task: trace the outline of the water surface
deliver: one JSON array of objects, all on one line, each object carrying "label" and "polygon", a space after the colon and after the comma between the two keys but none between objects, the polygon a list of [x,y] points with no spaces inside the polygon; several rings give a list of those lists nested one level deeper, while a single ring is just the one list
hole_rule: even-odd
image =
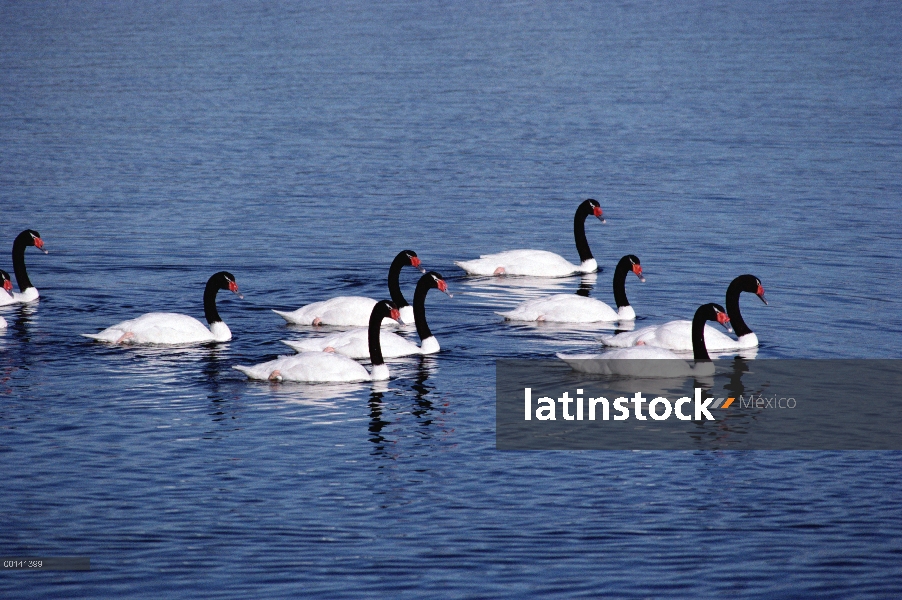
[{"label": "water surface", "polygon": [[[902,8],[887,3],[687,3],[659,6],[625,3],[334,3],[326,6],[182,4],[36,3],[0,5],[0,242],[7,245],[26,226],[39,230],[51,253],[27,252],[29,271],[43,298],[34,306],[0,309],[11,327],[0,335],[0,509],[4,555],[91,556],[90,573],[3,573],[0,589],[18,597],[199,595],[221,597],[326,595],[330,597],[479,596],[624,596],[895,597],[902,592],[899,453],[827,452],[499,452],[494,449],[494,360],[593,349],[605,328],[505,324],[496,314],[529,297],[590,287],[592,296],[612,303],[610,278],[620,255],[638,254],[649,281],[626,280],[641,326],[690,316],[700,303],[720,301],[732,277],[751,272],[763,281],[771,306],[744,298],[744,317],[762,341],[756,358],[899,358],[902,289],[899,253],[902,185],[900,51]],[[278,340],[309,335],[271,313],[343,293],[384,297],[387,265],[401,248],[416,249],[425,266],[445,274],[456,297],[430,293],[427,312],[442,354],[391,361],[392,380],[378,385],[318,386],[251,384],[230,367],[290,352]],[[109,348],[78,336],[151,310],[170,310],[202,317],[201,294],[208,275],[224,268],[237,276],[245,301],[223,294],[219,310],[235,335],[232,343],[177,350]],[[467,278],[452,262],[518,246],[553,250],[576,262],[571,215],[587,196],[600,200],[609,224],[587,223],[588,239],[603,271],[596,277],[544,281]],[[417,273],[406,268],[401,285],[411,299]]]}]

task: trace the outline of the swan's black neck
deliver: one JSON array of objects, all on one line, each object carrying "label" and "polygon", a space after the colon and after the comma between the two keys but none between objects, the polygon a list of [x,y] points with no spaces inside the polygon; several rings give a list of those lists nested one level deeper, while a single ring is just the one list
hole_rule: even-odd
[{"label": "swan's black neck", "polygon": [[615,301],[618,308],[630,305],[625,292],[625,281],[628,273],[631,272],[633,263],[628,257],[623,257],[618,263],[615,270],[613,278],[613,289]]},{"label": "swan's black neck", "polygon": [[221,285],[216,281],[216,276],[212,276],[207,282],[204,293],[204,312],[207,322],[211,324],[222,321],[217,309],[216,302],[216,298]]},{"label": "swan's black neck", "polygon": [[384,364],[384,360],[381,348],[381,343],[380,339],[382,322],[386,315],[385,305],[381,302],[375,305],[370,317],[368,328],[368,343],[371,362],[373,367]]},{"label": "swan's black neck", "polygon": [[581,262],[594,258],[588,243],[585,232],[585,224],[586,218],[594,213],[593,207],[586,201],[579,206],[575,214],[574,221],[574,235],[576,246]]},{"label": "swan's black neck", "polygon": [[415,323],[418,336],[421,341],[432,336],[426,320],[425,311],[425,302],[427,294],[429,290],[436,287],[436,280],[428,273],[421,277],[415,289],[413,307]]},{"label": "swan's black neck", "polygon": [[391,299],[399,309],[409,305],[402,293],[400,289],[399,279],[402,268],[410,264],[410,258],[406,251],[402,251],[395,257],[390,266],[388,277],[388,287]]},{"label": "swan's black neck", "polygon": [[12,251],[12,260],[16,279],[20,292],[33,287],[27,274],[25,263],[25,251],[28,246],[33,244],[33,239],[28,231],[23,231],[14,240]]},{"label": "swan's black neck", "polygon": [[707,313],[709,309],[707,305],[698,308],[692,320],[692,343],[694,358],[695,361],[711,361],[708,353],[704,337],[704,331],[707,319]]},{"label": "swan's black neck", "polygon": [[[730,319],[730,324],[738,338],[753,332],[745,322],[741,315],[739,303],[740,294],[744,291],[757,291],[757,281],[754,277],[747,275],[736,277],[729,285],[726,294],[726,307],[727,313]],[[752,278],[751,287],[749,287],[749,283],[745,278]]]}]

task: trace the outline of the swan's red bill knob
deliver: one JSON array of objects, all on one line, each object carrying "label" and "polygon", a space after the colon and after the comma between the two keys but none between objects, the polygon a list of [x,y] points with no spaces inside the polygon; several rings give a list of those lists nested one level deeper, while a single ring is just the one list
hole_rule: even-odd
[{"label": "swan's red bill knob", "polygon": [[411,266],[415,267],[423,273],[425,273],[425,269],[421,266],[421,262],[419,258],[414,256],[410,258],[410,262]]},{"label": "swan's red bill knob", "polygon": [[759,283],[756,293],[757,296],[767,305],[768,303],[766,299],[764,294],[765,294],[763,286]]},{"label": "swan's red bill knob", "polygon": [[447,294],[448,296],[453,298],[453,294],[448,291],[448,287],[446,282],[439,278],[436,282],[437,288],[442,292]]},{"label": "swan's red bill knob", "polygon": [[10,295],[12,295],[12,292],[13,288],[12,283],[9,279],[5,279],[2,286],[5,291]]},{"label": "swan's red bill knob", "polygon": [[242,295],[239,291],[239,289],[237,283],[233,281],[229,281],[229,290],[237,295],[241,299],[245,298]]},{"label": "swan's red bill knob", "polygon": [[400,322],[400,312],[397,308],[393,308],[391,309],[390,310],[389,317],[394,320]]},{"label": "swan's red bill knob", "polygon": [[34,244],[36,248],[37,248],[46,254],[50,253],[49,252],[48,250],[44,248],[44,244],[43,240],[39,237],[34,237]]},{"label": "swan's red bill knob", "polygon": [[602,223],[606,223],[601,207],[596,206],[593,210],[593,215],[599,219]]},{"label": "swan's red bill knob", "polygon": [[641,282],[645,282],[645,279],[642,272],[642,268],[641,265],[637,264],[633,264],[632,267],[632,271],[637,275]]}]

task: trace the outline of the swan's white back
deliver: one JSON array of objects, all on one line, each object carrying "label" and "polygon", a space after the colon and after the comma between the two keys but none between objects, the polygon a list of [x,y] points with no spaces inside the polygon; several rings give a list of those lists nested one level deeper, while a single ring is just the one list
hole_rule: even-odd
[{"label": "swan's white back", "polygon": [[[366,381],[374,379],[364,367],[348,357],[333,353],[315,352],[303,352],[297,355],[280,357],[274,360],[251,366],[238,365],[233,368],[246,374],[250,379],[263,380],[269,380],[277,371],[279,380],[313,383],[346,382],[355,382]],[[381,377],[381,373],[376,374],[383,379],[387,379],[387,368],[385,377]]]},{"label": "swan's white back", "polygon": [[[536,321],[574,323],[607,322],[617,321],[622,318],[619,312],[599,300],[574,294],[557,294],[550,296],[526,301],[521,304],[511,311],[497,313],[509,320],[526,321]],[[636,314],[632,313],[633,319]]]},{"label": "swan's white back", "polygon": [[[355,329],[348,331],[331,334],[327,336],[310,338],[299,340],[283,340],[284,343],[299,352],[309,352],[322,351],[329,347],[333,348],[335,352],[353,359],[364,359],[369,358],[368,329]],[[382,331],[380,337],[381,350],[384,358],[393,358],[424,353],[417,345],[392,332]]]},{"label": "swan's white back", "polygon": [[548,277],[562,277],[582,272],[593,272],[597,270],[597,264],[595,259],[590,259],[579,265],[572,264],[561,256],[551,252],[540,250],[520,249],[485,255],[471,261],[458,261],[454,263],[470,274],[491,276],[497,274],[497,269],[502,268],[505,275],[514,275]]},{"label": "swan's white back", "polygon": [[[311,325],[319,318],[319,324],[349,327],[367,327],[373,308],[377,301],[371,298],[359,296],[342,296],[323,301],[315,302],[304,306],[294,311],[288,312],[274,310],[274,312],[282,317],[290,324]],[[383,319],[382,326],[397,326],[396,322],[391,319]]]},{"label": "swan's white back", "polygon": [[[634,346],[641,342],[645,345],[668,349],[680,352],[692,352],[692,322],[688,320],[675,320],[660,325],[644,327],[633,331],[601,338],[602,343],[607,346],[626,348]],[[756,347],[758,343],[757,335],[750,333],[736,340],[711,326],[706,324],[704,330],[705,344],[709,351],[724,351]]]},{"label": "swan's white back", "polygon": [[100,341],[136,344],[149,344],[172,345],[199,343],[215,341],[221,342],[231,340],[231,332],[224,322],[216,322],[209,328],[198,320],[190,316],[176,313],[148,313],[137,318],[121,322],[95,334],[82,334],[86,337]]}]

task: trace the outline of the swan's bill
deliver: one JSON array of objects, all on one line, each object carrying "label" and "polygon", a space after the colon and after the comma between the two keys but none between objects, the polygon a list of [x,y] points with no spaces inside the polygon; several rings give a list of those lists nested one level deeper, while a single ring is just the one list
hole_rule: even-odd
[{"label": "swan's bill", "polygon": [[593,208],[593,215],[598,218],[601,222],[602,224],[606,224],[606,220],[603,215],[603,212],[600,206],[597,206]]},{"label": "swan's bill", "polygon": [[632,267],[632,271],[636,274],[640,281],[644,283],[646,280],[643,274],[641,265],[633,262]]},{"label": "swan's bill", "polygon": [[730,319],[727,313],[721,311],[716,308],[714,310],[717,316],[717,322],[723,326],[728,333],[732,333],[733,330],[729,323]]},{"label": "swan's bill", "polygon": [[50,254],[48,250],[44,248],[44,243],[42,239],[34,234],[35,233],[30,233],[31,237],[32,237],[34,246],[46,254]]},{"label": "swan's bill", "polygon": [[453,294],[448,291],[447,283],[443,280],[437,279],[436,281],[438,290],[446,294],[451,298],[453,298]]},{"label": "swan's bill", "polygon": [[244,299],[244,297],[239,291],[239,289],[237,283],[233,281],[229,281],[229,290],[234,293],[240,298],[238,299]]},{"label": "swan's bill", "polygon": [[422,273],[426,274],[426,269],[421,266],[421,262],[419,258],[415,256],[411,256],[410,259],[411,266],[417,269]]},{"label": "swan's bill", "polygon": [[757,289],[756,294],[762,301],[765,305],[769,305],[765,297],[765,294],[763,286],[762,286],[759,281]]}]

